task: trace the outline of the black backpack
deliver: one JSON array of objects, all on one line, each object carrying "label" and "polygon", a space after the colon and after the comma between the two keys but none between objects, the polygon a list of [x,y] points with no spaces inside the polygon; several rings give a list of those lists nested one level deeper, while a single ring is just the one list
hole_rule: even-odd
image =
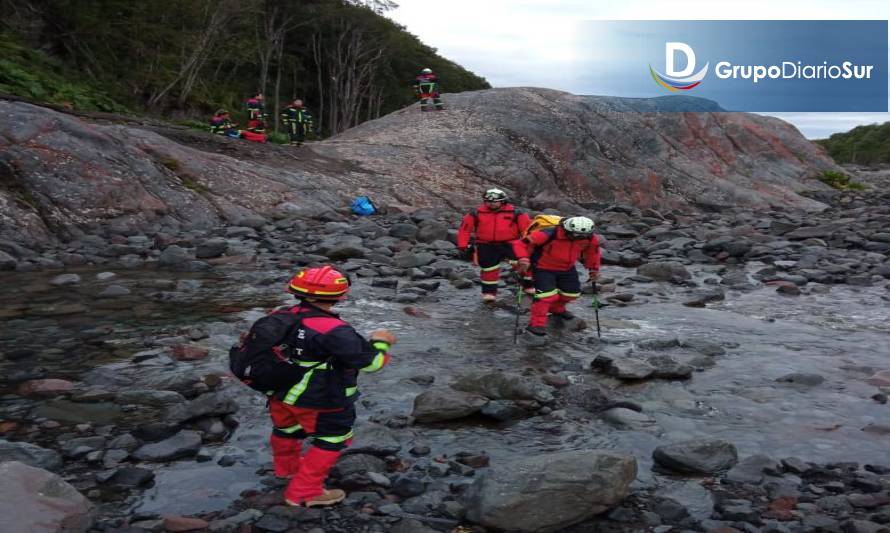
[{"label": "black backpack", "polygon": [[268,394],[289,388],[301,380],[305,373],[328,362],[322,360],[315,365],[306,367],[295,364],[291,358],[293,351],[293,337],[301,327],[304,312],[275,312],[256,322],[248,333],[242,337],[240,344],[231,347],[229,353],[229,367],[233,375],[252,389]]}]

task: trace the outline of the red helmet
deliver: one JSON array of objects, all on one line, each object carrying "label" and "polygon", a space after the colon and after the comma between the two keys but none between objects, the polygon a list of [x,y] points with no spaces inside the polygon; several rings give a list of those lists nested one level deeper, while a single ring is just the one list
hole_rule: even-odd
[{"label": "red helmet", "polygon": [[298,272],[289,282],[288,291],[298,297],[325,301],[335,301],[342,300],[348,292],[350,283],[347,277],[329,265],[320,267],[310,268]]}]

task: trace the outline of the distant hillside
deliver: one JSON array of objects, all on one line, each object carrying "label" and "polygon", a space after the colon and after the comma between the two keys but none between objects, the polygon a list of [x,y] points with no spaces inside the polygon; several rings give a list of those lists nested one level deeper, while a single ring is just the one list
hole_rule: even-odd
[{"label": "distant hillside", "polygon": [[[267,108],[278,109],[295,98],[302,98],[324,132],[335,133],[413,103],[412,82],[419,69],[429,66],[439,74],[443,91],[451,93],[489,88],[487,81],[445,58],[382,14],[393,4],[385,0],[154,0],[145,3],[128,0],[0,0],[0,92],[87,110],[117,111],[122,107],[169,117],[206,119],[216,108],[228,108],[243,125],[242,101],[259,90],[266,94]],[[271,112],[273,123],[278,121],[277,113]]]},{"label": "distant hillside", "polygon": [[867,165],[890,163],[890,122],[879,124],[859,126],[847,132],[833,134],[829,138],[815,141],[827,149],[832,158],[839,163],[851,163]]}]

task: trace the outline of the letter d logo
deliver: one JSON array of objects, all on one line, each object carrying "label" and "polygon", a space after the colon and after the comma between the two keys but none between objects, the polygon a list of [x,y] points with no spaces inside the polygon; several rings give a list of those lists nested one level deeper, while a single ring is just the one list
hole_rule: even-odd
[{"label": "letter d logo", "polygon": [[[680,78],[688,76],[694,71],[696,60],[694,51],[688,44],[679,42],[667,42],[665,45],[665,56],[666,72],[667,76]],[[686,56],[687,62],[686,67],[681,71],[676,71],[674,67],[675,52],[681,52]]]},{"label": "letter d logo", "polygon": [[[707,73],[709,62],[698,72],[693,74],[696,63],[696,57],[694,51],[688,44],[680,42],[665,42],[665,57],[666,75],[659,72],[652,68],[651,63],[649,67],[650,73],[657,84],[672,92],[679,90],[688,90],[698,86]],[[686,56],[686,67],[681,71],[675,70],[674,63],[676,52],[680,52]]]}]

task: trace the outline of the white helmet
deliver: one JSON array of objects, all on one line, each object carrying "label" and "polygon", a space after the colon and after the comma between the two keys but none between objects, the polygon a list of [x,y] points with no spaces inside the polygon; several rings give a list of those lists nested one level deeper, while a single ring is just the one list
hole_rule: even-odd
[{"label": "white helmet", "polygon": [[594,222],[589,218],[581,216],[564,218],[561,224],[562,224],[563,229],[571,236],[579,238],[588,237],[594,234]]},{"label": "white helmet", "polygon": [[421,73],[426,74],[431,74],[433,71],[429,68],[423,68],[421,71]]},{"label": "white helmet", "polygon": [[483,199],[486,201],[498,202],[502,202],[507,200],[507,196],[505,192],[497,188],[493,188],[486,191],[483,195]]}]

